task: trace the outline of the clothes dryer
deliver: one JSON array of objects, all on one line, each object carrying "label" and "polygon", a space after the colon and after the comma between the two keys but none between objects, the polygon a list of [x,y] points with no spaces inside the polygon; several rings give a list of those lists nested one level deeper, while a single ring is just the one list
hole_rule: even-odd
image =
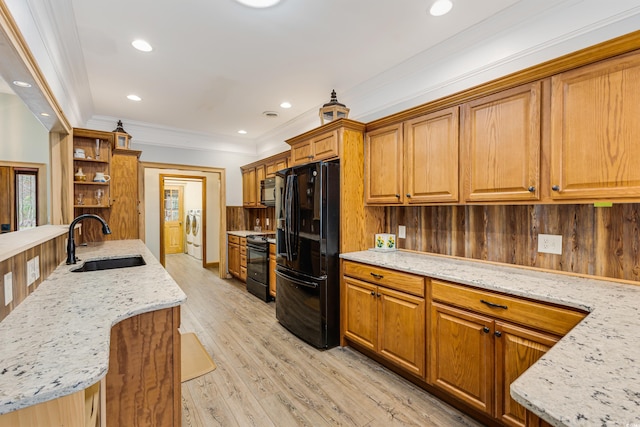
[{"label": "clothes dryer", "polygon": [[188,210],[185,219],[186,246],[186,253],[193,256],[193,210]]},{"label": "clothes dryer", "polygon": [[193,256],[197,259],[202,259],[203,255],[202,246],[202,209],[195,209],[193,212],[192,228],[193,240]]}]

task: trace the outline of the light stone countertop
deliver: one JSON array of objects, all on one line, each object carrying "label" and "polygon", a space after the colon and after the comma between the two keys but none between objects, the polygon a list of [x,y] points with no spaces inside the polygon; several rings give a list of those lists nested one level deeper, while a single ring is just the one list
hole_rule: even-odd
[{"label": "light stone countertop", "polygon": [[371,250],[342,254],[340,258],[403,271],[584,310],[591,313],[511,385],[511,394],[514,399],[554,426],[640,426],[640,286],[624,284],[561,274],[549,273],[528,269],[441,256],[399,251],[385,253]]},{"label": "light stone countertop", "polygon": [[241,230],[238,230],[234,231],[227,231],[228,234],[246,238],[247,237],[253,235],[263,235],[265,236],[270,235],[274,235],[276,231],[269,230],[259,231]]},{"label": "light stone countertop", "polygon": [[146,262],[145,266],[90,272],[69,272],[73,268],[83,264],[80,260],[76,266],[61,265],[30,295],[0,323],[0,414],[43,402],[80,391],[101,380],[107,374],[111,327],[122,320],[146,312],[177,306],[186,300],[186,295],[140,240],[123,240],[77,247],[76,254],[83,261],[97,259],[141,254]]},{"label": "light stone countertop", "polygon": [[5,260],[33,247],[67,233],[69,229],[69,225],[46,225],[20,231],[5,233],[0,235],[0,262]]}]

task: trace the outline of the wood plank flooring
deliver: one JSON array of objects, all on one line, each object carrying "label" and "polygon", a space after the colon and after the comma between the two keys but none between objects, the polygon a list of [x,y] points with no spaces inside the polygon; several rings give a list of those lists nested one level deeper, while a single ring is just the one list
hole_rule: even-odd
[{"label": "wood plank flooring", "polygon": [[216,363],[218,368],[210,373],[182,384],[183,426],[285,426],[359,426],[363,427],[402,426],[481,426],[477,422],[437,399],[375,362],[348,347],[320,351],[298,339],[281,326],[275,318],[275,303],[265,303],[246,291],[244,284],[234,279],[219,279],[217,270],[203,269],[198,261],[186,254],[166,255],[166,268],[189,297],[182,307],[182,332],[195,332]]}]

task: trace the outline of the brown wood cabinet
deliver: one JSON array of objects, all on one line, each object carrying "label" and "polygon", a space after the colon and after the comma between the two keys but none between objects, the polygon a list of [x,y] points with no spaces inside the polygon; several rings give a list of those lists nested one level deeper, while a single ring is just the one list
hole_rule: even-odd
[{"label": "brown wood cabinet", "polygon": [[539,81],[480,98],[462,105],[462,145],[465,149],[463,158],[464,184],[464,199],[468,202],[540,200],[541,113],[542,109],[542,82]]},{"label": "brown wood cabinet", "polygon": [[276,245],[270,242],[269,247],[269,293],[272,298],[276,298],[276,288],[277,290],[276,281],[276,273],[275,275],[276,267]]},{"label": "brown wood cabinet", "polygon": [[633,53],[565,72],[552,77],[551,132],[551,198],[558,200],[569,199],[593,199],[638,198],[640,194],[640,146],[638,142],[640,132],[640,54]]},{"label": "brown wood cabinet", "polygon": [[476,409],[510,426],[524,426],[536,419],[511,398],[509,389],[512,382],[534,363],[564,335],[584,317],[583,313],[571,310],[432,279],[431,283],[429,355],[430,366],[427,378],[428,383],[456,397]]},{"label": "brown wood cabinet", "polygon": [[291,160],[292,166],[296,166],[312,162],[334,158],[339,156],[339,139],[337,130],[332,130],[309,139],[296,142],[291,144]]},{"label": "brown wood cabinet", "polygon": [[236,277],[240,277],[240,248],[239,243],[240,237],[232,235],[228,235],[228,248],[227,246],[228,254],[228,272],[232,275]]},{"label": "brown wood cabinet", "polygon": [[246,238],[241,236],[239,243],[240,263],[240,268],[239,277],[238,277],[241,281],[246,282],[247,274],[247,257]]},{"label": "brown wood cabinet", "polygon": [[258,194],[256,184],[256,167],[250,167],[250,168],[242,170],[243,203],[243,207],[256,207],[258,204]]},{"label": "brown wood cabinet", "polygon": [[366,202],[370,204],[420,204],[458,201],[458,153],[459,149],[458,122],[458,107],[453,107],[412,119],[399,124],[389,126],[367,132],[365,142]]},{"label": "brown wood cabinet", "polygon": [[108,216],[108,220],[112,233],[109,237],[110,240],[139,239],[139,207],[140,201],[138,183],[138,171],[140,151],[132,150],[123,150],[115,149],[112,156],[111,192],[110,211]]},{"label": "brown wood cabinet", "polygon": [[[73,159],[74,191],[74,203],[75,217],[88,209],[101,210],[108,209],[110,205],[110,182],[93,182],[97,172],[111,176],[111,162],[113,138],[113,133],[76,128],[73,131],[73,143],[74,155]],[[100,190],[104,193],[99,204],[96,198],[96,190]],[[83,150],[83,157],[78,157],[75,150]],[[77,175],[80,170],[84,176],[83,180]]]},{"label": "brown wood cabinet", "polygon": [[273,160],[269,161],[265,164],[266,172],[266,178],[274,177],[277,171],[285,169],[288,167],[288,162],[289,152],[286,152],[288,156]]},{"label": "brown wood cabinet", "polygon": [[344,337],[370,350],[413,375],[423,378],[425,374],[425,333],[426,329],[425,316],[424,279],[419,277],[386,269],[345,261],[343,265],[343,283],[345,303]]}]

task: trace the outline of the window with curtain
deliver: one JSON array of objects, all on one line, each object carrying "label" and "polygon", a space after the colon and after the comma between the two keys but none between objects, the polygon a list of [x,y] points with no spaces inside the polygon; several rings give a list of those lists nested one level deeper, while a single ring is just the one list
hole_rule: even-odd
[{"label": "window with curtain", "polygon": [[15,206],[17,231],[37,227],[37,218],[38,208],[37,204],[38,196],[37,186],[38,182],[37,177],[38,171],[35,169],[15,169]]}]

